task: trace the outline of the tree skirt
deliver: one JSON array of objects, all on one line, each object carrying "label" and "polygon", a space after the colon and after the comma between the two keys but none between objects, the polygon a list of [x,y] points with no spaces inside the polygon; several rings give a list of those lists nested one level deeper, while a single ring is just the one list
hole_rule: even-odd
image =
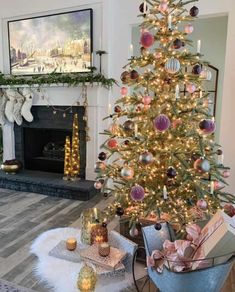
[{"label": "tree skirt", "polygon": [[2,279],[0,279],[0,291],[3,292],[33,292],[35,291],[25,288],[24,288],[14,284]]},{"label": "tree skirt", "polygon": [[[78,229],[70,228],[62,228],[58,229],[54,229],[46,232],[40,235],[33,243],[31,247],[31,253],[35,254],[38,258],[38,262],[35,268],[35,272],[38,278],[42,280],[47,282],[49,286],[54,287],[49,291],[62,292],[68,291],[71,292],[77,292],[77,281],[78,275],[80,270],[83,265],[82,263],[75,263],[56,258],[48,255],[49,253],[60,241],[68,239],[70,237],[75,237],[79,245],[80,241],[80,232]],[[132,274],[128,273],[125,273],[125,278],[119,278],[114,277],[105,279],[99,279],[96,287],[96,292],[107,292],[105,291],[119,292],[133,285]]]}]

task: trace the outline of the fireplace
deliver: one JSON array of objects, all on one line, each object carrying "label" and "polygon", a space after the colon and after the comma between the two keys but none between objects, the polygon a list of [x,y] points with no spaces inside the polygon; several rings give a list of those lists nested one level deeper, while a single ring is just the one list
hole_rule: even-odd
[{"label": "fireplace", "polygon": [[30,170],[64,174],[63,173],[64,167],[64,145],[66,136],[72,137],[72,131],[73,117],[76,112],[78,114],[79,128],[80,152],[81,163],[80,174],[81,179],[85,179],[86,159],[86,139],[85,124],[83,120],[84,112],[84,107],[76,106],[78,107],[73,107],[71,112],[66,112],[66,117],[63,117],[63,110],[67,108],[62,106],[58,107],[56,113],[54,114],[51,108],[44,106],[32,106],[32,113],[34,117],[34,121],[31,123],[24,122],[19,128],[16,124],[14,128],[15,138],[15,149],[16,159],[21,161],[25,170]]}]

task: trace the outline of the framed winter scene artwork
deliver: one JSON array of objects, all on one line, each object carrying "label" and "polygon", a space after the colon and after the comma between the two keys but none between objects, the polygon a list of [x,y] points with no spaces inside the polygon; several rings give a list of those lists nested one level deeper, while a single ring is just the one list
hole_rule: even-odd
[{"label": "framed winter scene artwork", "polygon": [[90,72],[92,64],[92,23],[93,13],[92,9],[81,10],[55,14],[17,20],[8,21],[8,30],[10,65],[10,72],[14,75],[31,75],[46,74],[54,72],[61,73]]}]

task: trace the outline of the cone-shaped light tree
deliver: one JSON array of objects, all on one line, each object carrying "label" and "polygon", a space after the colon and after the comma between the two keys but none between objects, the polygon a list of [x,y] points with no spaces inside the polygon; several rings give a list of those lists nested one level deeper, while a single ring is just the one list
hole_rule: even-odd
[{"label": "cone-shaped light tree", "polygon": [[[99,156],[99,161],[96,165],[99,183],[95,184],[104,191],[105,197],[109,194],[115,196],[115,203],[108,208],[107,215],[113,213],[119,215],[126,214],[132,218],[131,222],[136,222],[141,216],[145,217],[153,213],[162,218],[166,218],[177,225],[181,229],[188,223],[200,218],[209,213],[213,214],[220,207],[222,202],[234,202],[234,197],[222,190],[226,184],[225,178],[230,175],[229,169],[223,165],[223,153],[220,146],[214,142],[215,121],[209,110],[209,95],[205,89],[205,83],[212,79],[207,62],[202,61],[201,44],[199,40],[195,50],[191,45],[190,34],[194,32],[192,22],[200,12],[195,5],[188,12],[185,6],[194,1],[164,0],[148,0],[140,6],[141,15],[143,19],[141,26],[140,57],[132,57],[122,73],[121,80],[125,86],[121,90],[121,97],[117,102],[112,115],[108,118],[113,120],[109,128],[105,133],[108,137]],[[112,187],[106,182],[113,181]]]}]

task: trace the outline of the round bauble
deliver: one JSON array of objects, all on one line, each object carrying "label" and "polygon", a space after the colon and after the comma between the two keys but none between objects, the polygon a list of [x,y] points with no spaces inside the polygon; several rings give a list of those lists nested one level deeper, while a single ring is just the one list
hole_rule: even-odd
[{"label": "round bauble", "polygon": [[86,264],[80,270],[77,282],[77,289],[78,287],[79,291],[86,292],[90,292],[95,290],[95,288],[97,280],[97,276],[95,270],[91,267]]},{"label": "round bauble", "polygon": [[126,166],[124,168],[123,167],[121,171],[121,175],[125,180],[129,180],[133,179],[134,175],[134,171],[133,168]]},{"label": "round bauble", "polygon": [[128,119],[125,123],[124,121],[123,128],[126,132],[130,132],[134,131],[135,123],[133,121],[129,120]]},{"label": "round bauble", "polygon": [[161,2],[158,7],[159,12],[163,13],[164,14],[168,9],[168,3],[166,2]]},{"label": "round bauble", "polygon": [[94,184],[95,189],[100,190],[101,189],[103,185],[100,181],[96,181]]},{"label": "round bauble", "polygon": [[173,48],[176,49],[180,49],[182,46],[182,41],[179,39],[175,39],[177,40],[174,40],[173,44]]},{"label": "round bauble", "polygon": [[185,31],[185,33],[190,34],[192,34],[194,30],[194,29],[193,25],[189,24],[187,24],[184,29]]},{"label": "round bauble", "polygon": [[142,102],[144,105],[148,105],[151,104],[152,98],[153,97],[147,95],[142,97]]},{"label": "round bauble", "polygon": [[170,78],[164,78],[164,83],[168,85],[172,84],[172,79]]},{"label": "round bauble", "polygon": [[192,72],[193,74],[198,75],[201,73],[202,69],[201,65],[197,64],[193,67]]},{"label": "round bauble", "polygon": [[154,119],[154,128],[159,131],[162,132],[167,131],[171,124],[169,119],[166,115],[162,114],[160,115]]},{"label": "round bauble", "polygon": [[153,35],[150,32],[146,31],[142,33],[140,41],[141,45],[145,48],[149,48],[153,45],[155,40]]},{"label": "round bauble", "polygon": [[[146,7],[144,7],[145,5],[143,2],[141,5],[140,3],[139,10],[142,14],[143,13],[147,11],[148,10],[148,6],[146,4]],[[146,11],[143,10],[146,9]]]},{"label": "round bauble", "polygon": [[178,71],[179,73],[179,71],[181,67],[179,60],[175,58],[172,58],[168,60],[165,64],[165,69],[167,73],[172,74],[176,74]]},{"label": "round bauble", "polygon": [[98,158],[99,160],[104,161],[106,160],[107,156],[108,155],[104,152],[100,152],[102,153],[99,153]]},{"label": "round bauble", "polygon": [[120,80],[121,78],[121,80],[124,84],[128,83],[130,76],[129,72],[125,71],[121,74]]},{"label": "round bauble", "polygon": [[145,191],[143,187],[139,185],[135,185],[137,186],[133,186],[131,189],[130,195],[133,201],[143,201],[143,200],[145,196]]},{"label": "round bauble", "polygon": [[229,170],[225,170],[224,172],[223,170],[222,176],[225,178],[229,178],[231,174]]},{"label": "round bauble", "polygon": [[122,87],[120,91],[121,95],[123,96],[127,95],[128,91],[129,90],[125,87]]},{"label": "round bauble", "polygon": [[211,120],[207,120],[209,119],[205,120],[202,120],[199,125],[200,130],[204,133],[202,134],[210,134],[214,133],[216,129],[216,125],[215,121]]},{"label": "round bauble", "polygon": [[199,209],[206,210],[208,206],[207,202],[205,200],[201,199],[197,201],[197,204],[196,204]]},{"label": "round bauble", "polygon": [[162,53],[158,51],[154,53],[154,57],[157,59],[161,59],[162,57]]},{"label": "round bauble", "polygon": [[170,167],[167,169],[167,177],[172,179],[176,177],[177,175],[177,173],[175,169],[176,168]]},{"label": "round bauble", "polygon": [[104,171],[106,168],[106,164],[103,162],[99,162],[101,161],[97,162],[96,163],[94,169],[95,173],[99,173]]},{"label": "round bauble", "polygon": [[124,208],[120,207],[117,207],[116,210],[116,215],[121,216],[125,215],[124,214]]},{"label": "round bauble", "polygon": [[219,149],[216,151],[217,155],[222,155],[223,153],[222,149]]},{"label": "round bauble", "polygon": [[194,17],[198,16],[199,12],[199,11],[198,7],[194,6],[190,9],[190,16]]},{"label": "round bauble", "polygon": [[135,80],[139,78],[139,74],[136,70],[132,70],[130,73],[130,79]]},{"label": "round bauble", "polygon": [[116,105],[114,109],[115,114],[116,113],[120,113],[122,110],[120,106],[118,105]]},{"label": "round bauble", "polygon": [[112,138],[113,139],[108,140],[107,145],[108,148],[112,149],[116,149],[118,145],[118,143],[116,139]]},{"label": "round bauble", "polygon": [[196,160],[194,164],[194,169],[200,172],[204,173],[209,172],[211,167],[210,166],[210,162],[207,160],[203,158],[200,158]]},{"label": "round bauble", "polygon": [[130,145],[130,141],[129,140],[125,140],[124,143],[125,146],[129,146]]},{"label": "round bauble", "polygon": [[155,230],[159,231],[163,228],[162,227],[161,223],[156,223],[154,226]]},{"label": "round bauble", "polygon": [[217,190],[221,190],[219,189],[223,188],[223,184],[222,183],[218,181],[214,181],[214,189]]},{"label": "round bauble", "polygon": [[133,225],[129,232],[129,233],[131,237],[135,237],[138,236],[139,232],[135,225]]},{"label": "round bauble", "polygon": [[173,129],[175,129],[179,126],[182,125],[182,120],[178,119],[177,119],[173,121],[172,124]]},{"label": "round bauble", "polygon": [[203,80],[210,81],[212,79],[212,75],[211,71],[205,68],[205,69],[202,70],[200,74],[200,78],[205,79]]},{"label": "round bauble", "polygon": [[145,165],[148,165],[152,163],[154,158],[152,153],[149,152],[145,152],[139,156],[139,162]]},{"label": "round bauble", "polygon": [[189,83],[188,85],[187,83],[186,89],[189,93],[193,94],[196,90],[196,88],[195,84],[191,83]]}]

